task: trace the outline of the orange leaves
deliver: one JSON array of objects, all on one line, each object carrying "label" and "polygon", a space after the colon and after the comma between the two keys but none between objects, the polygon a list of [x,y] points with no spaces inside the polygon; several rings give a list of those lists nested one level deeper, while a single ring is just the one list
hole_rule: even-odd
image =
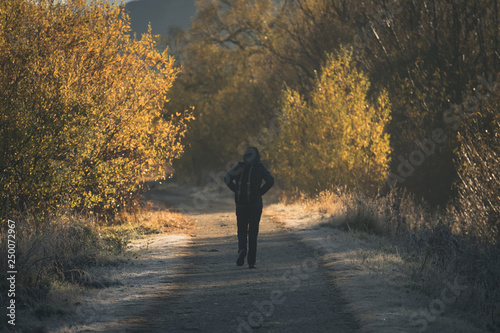
[{"label": "orange leaves", "polygon": [[[161,53],[156,50],[153,37],[146,33],[141,40],[131,39],[127,33],[130,28],[128,17],[119,6],[97,1],[87,6],[85,0],[72,0],[56,4],[49,0],[41,0],[37,6],[28,0],[13,0],[0,3],[0,45],[5,46],[0,49],[0,106],[1,118],[9,121],[0,125],[0,139],[8,144],[1,146],[4,158],[0,163],[0,170],[10,170],[0,181],[2,188],[13,188],[4,196],[22,206],[20,196],[31,202],[44,198],[37,205],[47,208],[65,196],[73,207],[111,215],[133,197],[130,192],[137,191],[145,168],[149,177],[163,177],[163,164],[179,156],[184,148],[180,142],[192,117],[189,112],[171,118],[163,116],[166,96],[178,72],[173,66],[173,61],[166,51]],[[6,9],[18,8],[16,16]],[[17,157],[23,144],[22,158]]]}]

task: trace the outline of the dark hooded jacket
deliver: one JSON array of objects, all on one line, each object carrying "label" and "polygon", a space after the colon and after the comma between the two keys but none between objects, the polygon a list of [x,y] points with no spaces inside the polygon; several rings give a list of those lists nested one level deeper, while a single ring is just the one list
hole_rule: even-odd
[{"label": "dark hooded jacket", "polygon": [[[263,206],[262,197],[274,184],[274,179],[266,168],[260,161],[260,155],[258,149],[255,147],[249,147],[245,152],[243,158],[243,162],[240,162],[227,173],[224,178],[225,183],[235,194],[235,201],[238,206],[250,206],[261,207]],[[265,183],[261,184],[263,180]]]}]

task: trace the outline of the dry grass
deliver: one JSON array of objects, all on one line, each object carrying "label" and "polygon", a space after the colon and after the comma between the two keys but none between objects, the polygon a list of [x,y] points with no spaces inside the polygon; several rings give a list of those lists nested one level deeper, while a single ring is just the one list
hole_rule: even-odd
[{"label": "dry grass", "polygon": [[123,253],[126,249],[131,240],[153,234],[179,232],[185,232],[193,228],[193,223],[186,217],[180,213],[169,211],[166,209],[154,208],[153,203],[148,203],[145,207],[133,213],[120,213],[112,224],[102,225],[98,227],[101,237],[105,242],[109,250],[119,253]]},{"label": "dry grass", "polygon": [[464,221],[453,207],[443,211],[431,210],[422,203],[418,204],[411,196],[403,192],[395,192],[370,198],[354,192],[336,190],[323,192],[313,198],[294,194],[291,198],[287,198],[288,202],[300,203],[307,210],[321,214],[325,225],[344,229],[360,237],[371,233],[384,236],[388,243],[400,252],[396,254],[406,263],[408,277],[411,279],[413,288],[417,289],[430,296],[439,295],[445,281],[453,281],[458,277],[469,287],[461,294],[454,304],[454,308],[461,309],[470,316],[471,320],[487,329],[500,330],[500,259],[500,246],[486,243],[479,239],[471,237],[469,231],[475,225],[469,221]]},{"label": "dry grass", "polygon": [[409,195],[403,192],[394,192],[386,196],[366,197],[356,192],[351,192],[340,190],[333,191],[324,191],[314,198],[306,198],[304,195],[300,200],[307,210],[318,212],[324,215],[327,220],[326,224],[330,226],[337,227],[352,231],[359,231],[384,235],[405,234],[428,228],[432,228],[435,224],[428,218],[429,214],[427,210],[424,206],[415,204],[413,198]]},{"label": "dry grass", "polygon": [[[16,302],[19,311],[25,311],[37,315],[48,315],[52,313],[60,313],[60,309],[66,308],[67,304],[48,305],[46,301],[60,283],[68,283],[84,287],[92,285],[97,278],[88,273],[88,269],[93,266],[105,264],[109,259],[109,254],[104,243],[100,237],[93,219],[67,214],[47,217],[45,221],[37,221],[31,216],[26,214],[13,218],[16,222],[16,269],[18,273],[16,279]],[[0,298],[6,297],[5,274],[7,270],[5,258],[1,257],[0,262],[2,268],[0,272],[1,288]],[[6,227],[4,223],[1,227],[1,235],[0,246],[6,247]]]},{"label": "dry grass", "polygon": [[166,207],[156,205],[151,202],[147,202],[143,208],[136,212],[132,213],[121,213],[117,218],[114,225],[122,225],[126,224],[133,227],[137,235],[144,235],[171,232],[185,231],[190,229],[193,227],[193,223],[185,216],[177,212],[171,211]]},{"label": "dry grass", "polygon": [[[192,223],[181,214],[153,208],[150,204],[133,213],[122,213],[113,225],[105,225],[97,221],[91,216],[83,216],[66,213],[47,217],[45,221],[37,221],[27,214],[15,217],[17,247],[16,254],[17,282],[16,301],[22,311],[26,311],[36,316],[44,316],[61,313],[70,308],[71,302],[83,288],[102,288],[119,283],[115,281],[108,281],[106,277],[98,275],[93,267],[111,265],[124,255],[128,244],[132,239],[156,233],[184,231],[192,227]],[[0,301],[4,302],[7,295],[6,275],[7,269],[6,255],[0,258]],[[1,223],[0,248],[6,248],[6,223]]]}]

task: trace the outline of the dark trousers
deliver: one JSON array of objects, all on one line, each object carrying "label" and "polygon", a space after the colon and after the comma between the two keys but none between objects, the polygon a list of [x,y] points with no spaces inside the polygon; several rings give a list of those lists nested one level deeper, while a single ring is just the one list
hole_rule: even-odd
[{"label": "dark trousers", "polygon": [[256,261],[257,243],[257,238],[259,230],[259,225],[262,212],[262,207],[256,207],[236,206],[236,211],[238,232],[238,245],[239,251],[244,250],[245,255],[247,252],[247,237],[248,239],[248,257],[247,261],[249,265],[254,265]]}]

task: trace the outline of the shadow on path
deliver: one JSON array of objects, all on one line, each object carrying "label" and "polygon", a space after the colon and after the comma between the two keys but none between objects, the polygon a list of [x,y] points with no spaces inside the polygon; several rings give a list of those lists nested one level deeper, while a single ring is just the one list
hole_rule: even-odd
[{"label": "shadow on path", "polygon": [[[140,301],[148,306],[138,306],[135,317],[116,322],[115,331],[109,325],[106,332],[297,332],[353,332],[357,330],[357,325],[353,317],[345,311],[345,303],[335,286],[330,283],[313,250],[298,243],[295,238],[266,216],[264,212],[260,227],[256,269],[249,269],[246,265],[239,267],[235,265],[237,245],[234,209],[226,200],[209,206],[205,213],[201,212],[192,216],[196,226],[188,247],[184,248],[183,267],[179,276],[165,278],[163,282],[170,288],[160,288],[154,296]],[[157,189],[150,197],[159,200],[175,197],[173,193],[162,193]],[[136,306],[136,301],[121,306],[131,307]],[[191,200],[192,193],[183,197],[187,201]],[[183,199],[177,195],[176,205]]]}]

